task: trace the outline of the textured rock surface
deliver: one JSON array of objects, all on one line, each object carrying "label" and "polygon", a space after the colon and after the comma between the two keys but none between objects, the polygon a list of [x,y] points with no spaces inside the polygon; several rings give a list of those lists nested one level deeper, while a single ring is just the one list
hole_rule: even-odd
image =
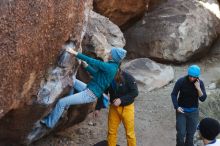
[{"label": "textured rock surface", "polygon": [[[0,90],[0,142],[16,142],[16,144],[25,143],[26,136],[31,130],[34,123],[46,114],[52,105],[49,108],[35,103],[35,96],[37,93],[41,83],[48,71],[48,69],[56,64],[57,57],[61,50],[61,46],[70,38],[77,41],[77,46],[79,46],[85,31],[85,21],[86,15],[85,8],[90,6],[85,4],[91,4],[91,0],[85,1],[56,1],[33,1],[29,0],[19,1],[8,1],[4,0],[0,2],[0,48],[1,52],[0,53],[0,83],[1,81]],[[66,127],[83,120],[89,109],[88,105],[85,107],[81,106],[70,109],[69,115],[74,118],[68,120],[63,127],[61,126],[60,128]]]},{"label": "textured rock surface", "polygon": [[112,47],[124,47],[125,45],[125,40],[123,34],[117,25],[113,24],[109,19],[95,12],[91,11],[90,10],[90,15],[89,15],[87,28],[85,36],[83,42],[84,49],[88,54],[91,53],[96,54],[98,58],[99,57],[100,57],[105,60],[106,58],[106,54],[111,48]]},{"label": "textured rock surface", "polygon": [[[206,54],[209,50],[209,48],[215,40],[219,31],[219,20],[216,15],[204,6],[212,4],[218,7],[217,2],[212,0],[213,1],[205,1],[201,2],[197,1],[169,0],[168,2],[163,4],[159,7],[144,16],[142,20],[125,32],[126,44],[126,48],[129,52],[128,55],[133,58],[136,57],[148,57],[156,59],[161,61],[180,62],[185,62],[193,58],[194,59],[200,58],[201,56]],[[219,9],[215,12],[219,13]]]},{"label": "textured rock surface", "polygon": [[161,3],[168,1],[166,0],[94,0],[94,10],[102,15],[103,15],[107,17],[113,22],[117,25],[121,27],[119,28],[125,29],[130,26],[138,20],[143,16],[145,11],[151,11],[157,7],[161,5]]},{"label": "textured rock surface", "polygon": [[215,88],[217,89],[207,90],[207,93],[208,97],[206,101],[200,105],[200,116],[203,118],[208,117],[212,117],[216,119],[220,120],[220,106],[219,108],[220,100],[220,92],[219,88]]},{"label": "textured rock surface", "polygon": [[125,26],[129,22],[139,18],[142,16],[143,16],[144,12],[145,11],[147,7],[145,6],[148,4],[148,0],[94,0],[94,7],[95,11],[109,18],[112,22],[121,27]]},{"label": "textured rock surface", "polygon": [[154,10],[155,8],[160,6],[162,3],[167,2],[167,0],[149,0],[148,2],[148,6],[147,10],[150,11]]},{"label": "textured rock surface", "polygon": [[136,59],[131,61],[127,63],[123,66],[124,70],[127,71],[132,74],[140,85],[144,85],[144,89],[147,91],[152,91],[150,90],[158,89],[170,83],[174,78],[174,72],[173,67],[160,64],[157,63],[147,58],[139,58],[141,59]]},{"label": "textured rock surface", "polygon": [[[206,102],[201,103],[200,108],[200,114],[201,118],[208,117],[212,117],[216,119],[220,120],[220,105],[219,107],[220,101],[220,68],[219,63],[214,61],[208,65],[207,66],[207,73],[209,76],[204,78],[207,80],[207,78],[211,78],[208,80],[210,80],[209,84],[206,85],[207,99],[204,101]],[[217,46],[220,50],[219,44],[216,44],[216,46],[214,46],[214,51]],[[214,65],[215,64],[217,65]]]}]

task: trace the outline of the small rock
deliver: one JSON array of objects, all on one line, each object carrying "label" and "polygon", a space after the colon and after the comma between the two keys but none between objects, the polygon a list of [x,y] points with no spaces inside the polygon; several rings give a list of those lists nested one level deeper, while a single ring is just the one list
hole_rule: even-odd
[{"label": "small rock", "polygon": [[208,85],[208,89],[212,90],[215,89],[216,89],[216,83],[212,83]]},{"label": "small rock", "polygon": [[96,123],[94,123],[91,121],[87,124],[90,126],[96,126]]}]

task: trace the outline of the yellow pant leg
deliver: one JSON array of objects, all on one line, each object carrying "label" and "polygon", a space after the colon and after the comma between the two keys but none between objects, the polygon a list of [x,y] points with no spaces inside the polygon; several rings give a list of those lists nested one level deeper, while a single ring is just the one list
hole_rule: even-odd
[{"label": "yellow pant leg", "polygon": [[130,146],[136,146],[136,138],[135,134],[134,119],[134,104],[130,104],[132,105],[125,106],[123,110],[122,117],[122,121],[125,128],[127,141],[127,145]]},{"label": "yellow pant leg", "polygon": [[116,107],[112,105],[110,105],[110,107],[108,117],[108,146],[116,146],[117,140],[117,134],[119,125],[121,121],[120,114],[119,116],[120,110],[123,108],[119,107]]}]

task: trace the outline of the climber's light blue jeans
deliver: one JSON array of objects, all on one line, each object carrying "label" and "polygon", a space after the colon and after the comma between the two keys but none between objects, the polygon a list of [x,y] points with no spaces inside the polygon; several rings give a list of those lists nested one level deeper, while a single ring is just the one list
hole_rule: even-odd
[{"label": "climber's light blue jeans", "polygon": [[70,95],[60,99],[57,103],[55,107],[51,113],[46,117],[43,120],[47,126],[47,127],[52,128],[54,127],[62,115],[63,111],[64,113],[65,108],[67,108],[71,105],[75,105],[89,103],[96,101],[97,98],[96,97],[88,88],[86,88],[87,85],[81,81],[74,79],[73,87],[78,91],[78,93]]}]

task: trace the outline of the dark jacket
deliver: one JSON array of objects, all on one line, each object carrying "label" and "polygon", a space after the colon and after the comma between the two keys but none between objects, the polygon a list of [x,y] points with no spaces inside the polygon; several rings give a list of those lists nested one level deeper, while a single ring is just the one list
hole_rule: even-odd
[{"label": "dark jacket", "polygon": [[[188,75],[177,80],[177,82],[176,82],[172,92],[171,95],[173,104],[175,109],[179,108],[177,107],[190,108],[198,108],[198,100],[203,101],[201,102],[205,101],[206,97],[207,97],[203,81],[199,79],[200,83],[200,87],[203,93],[203,94],[200,98],[198,95],[197,89],[195,87],[194,83],[189,81]],[[179,93],[179,97],[178,95]]]},{"label": "dark jacket", "polygon": [[[120,106],[126,106],[132,104],[134,102],[134,98],[138,96],[138,88],[135,80],[133,76],[128,73],[124,71],[122,71],[122,83],[118,84],[115,84],[115,80],[114,79],[108,88],[105,92],[105,93],[110,95],[110,102],[113,103],[113,102],[116,98],[120,98],[121,99],[121,103]],[[96,109],[99,110],[103,107],[102,99],[99,99],[96,106]]]}]

